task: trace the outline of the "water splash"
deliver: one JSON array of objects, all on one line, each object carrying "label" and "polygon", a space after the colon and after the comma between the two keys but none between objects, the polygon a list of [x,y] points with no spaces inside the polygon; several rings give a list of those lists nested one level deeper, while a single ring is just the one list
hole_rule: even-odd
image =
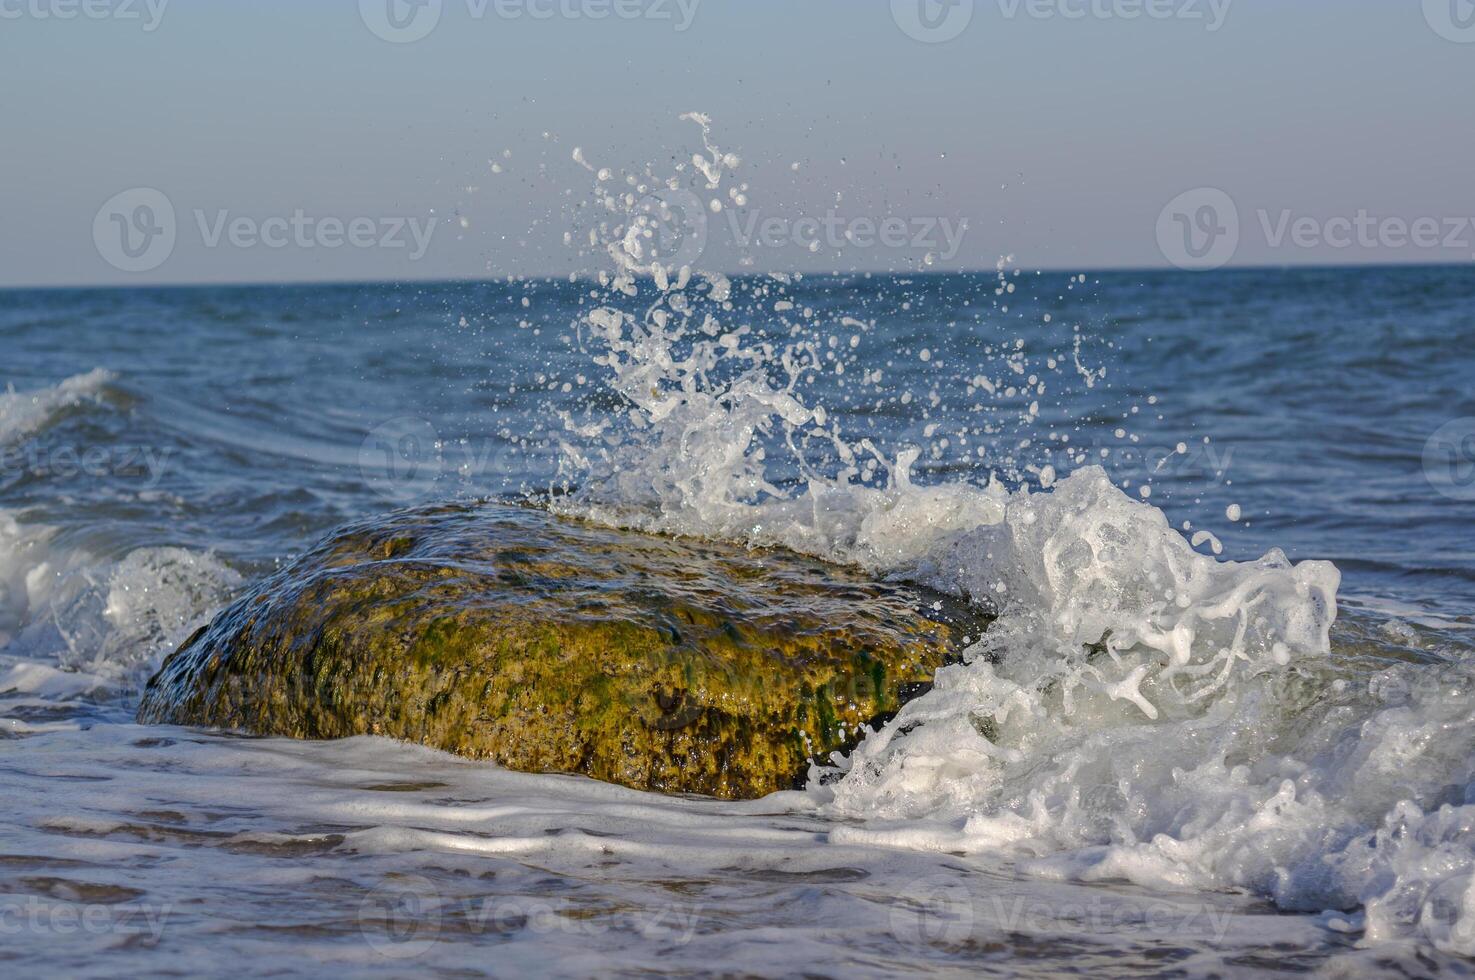
[{"label": "water splash", "polygon": [[[1028,469],[1010,456],[981,460],[972,477],[924,484],[911,475],[922,450],[848,437],[814,393],[813,379],[838,370],[868,381],[864,359],[833,356],[820,320],[801,320],[778,342],[747,316],[788,313],[785,278],[740,280],[650,261],[648,212],[633,201],[607,228],[616,268],[579,328],[618,408],[563,420],[564,475],[573,490],[558,508],[623,526],[784,546],[958,594],[999,613],[997,624],[887,727],[812,775],[810,793],[826,813],[850,819],[830,835],[838,842],[1016,854],[1037,874],[1086,880],[1126,879],[1163,888],[1250,889],[1292,911],[1353,910],[1327,914],[1327,925],[1382,940],[1418,932],[1447,951],[1475,952],[1475,723],[1468,696],[1475,667],[1370,661],[1333,646],[1340,572],[1328,562],[1292,563],[1278,550],[1247,564],[1219,561],[1172,527],[1143,490],[1134,501],[1078,451],[1066,455],[1075,472],[1033,468],[1046,493],[1002,485],[994,471]],[[704,117],[701,180],[717,185],[724,173]],[[1079,333],[1067,363],[1089,389],[1104,376],[1082,362]],[[976,389],[992,397],[1000,365],[980,364]],[[1001,271],[1000,296],[1013,292]]]}]

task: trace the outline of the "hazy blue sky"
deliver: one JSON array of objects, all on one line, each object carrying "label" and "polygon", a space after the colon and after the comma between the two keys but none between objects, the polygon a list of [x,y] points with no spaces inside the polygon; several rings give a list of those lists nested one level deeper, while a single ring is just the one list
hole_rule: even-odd
[{"label": "hazy blue sky", "polygon": [[[1475,255],[1474,7],[1466,0],[1230,0],[1130,0],[980,0],[924,1],[951,41],[918,41],[920,0],[436,0],[420,11],[398,0],[169,0],[89,0],[0,0],[0,119],[5,137],[0,188],[0,285],[550,275],[592,265],[562,241],[593,180],[569,155],[579,145],[596,165],[670,164],[700,147],[695,128],[676,119],[693,108],[712,115],[717,142],[744,158],[738,178],[751,186],[739,226],[775,218],[774,242],[738,248],[726,214],[711,218],[702,266],[813,269],[908,269],[930,250],[941,267],[991,267],[1003,252],[1030,268],[1400,261],[1470,261]],[[358,220],[364,247],[267,247],[246,236],[209,245],[211,227],[242,217],[253,227],[300,212],[333,241],[318,219]],[[793,219],[830,217],[850,230],[891,217],[907,223],[907,244],[807,248],[787,243]],[[161,191],[175,213],[172,248],[138,257],[139,273],[115,249],[121,235],[159,231],[159,214],[127,195],[101,216],[104,202],[136,187]],[[431,233],[421,256],[407,225],[389,249],[376,243],[412,217]],[[384,41],[391,1],[419,41]],[[1174,197],[1200,187],[1224,192],[1190,197],[1164,212]],[[1228,234],[1225,199],[1240,219],[1237,238]],[[1422,219],[1427,220],[1413,242],[1398,229]],[[941,220],[967,231],[948,241]]]}]

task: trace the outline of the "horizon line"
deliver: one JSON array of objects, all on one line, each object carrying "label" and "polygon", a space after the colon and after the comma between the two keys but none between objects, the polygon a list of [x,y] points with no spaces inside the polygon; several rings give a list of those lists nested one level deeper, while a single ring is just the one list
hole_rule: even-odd
[{"label": "horizon line", "polygon": [[[176,290],[222,288],[253,289],[300,287],[434,286],[572,282],[595,279],[598,272],[575,272],[562,275],[524,275],[406,278],[171,281],[58,284],[0,284],[0,293],[15,292],[138,290]],[[1231,264],[1216,269],[1194,270],[1170,266],[1027,267],[1022,264],[1010,264],[1007,269],[1038,274],[1112,275],[1179,274],[1191,277],[1238,273],[1351,271],[1475,268],[1475,261],[1459,262],[1381,262],[1353,263]],[[955,276],[997,276],[999,267],[954,269],[821,271],[749,270],[738,272],[692,269],[693,275],[712,271],[731,279],[769,278],[776,274],[809,279],[936,277]],[[648,281],[650,276],[636,277]]]}]

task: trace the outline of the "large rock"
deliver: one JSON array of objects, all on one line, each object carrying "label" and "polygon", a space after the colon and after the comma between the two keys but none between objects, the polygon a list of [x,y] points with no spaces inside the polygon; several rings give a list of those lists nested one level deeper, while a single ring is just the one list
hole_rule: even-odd
[{"label": "large rock", "polygon": [[811,760],[854,745],[864,726],[881,722],[927,684],[955,647],[954,631],[976,634],[982,625],[952,606],[953,626],[940,621],[939,597],[870,581],[857,572],[789,554],[615,531],[564,520],[532,508],[492,505],[420,510],[347,527],[254,589],[172,655],[146,689],[139,720],[306,738],[383,734],[528,771],[582,774],[642,789],[748,799],[797,785]]}]

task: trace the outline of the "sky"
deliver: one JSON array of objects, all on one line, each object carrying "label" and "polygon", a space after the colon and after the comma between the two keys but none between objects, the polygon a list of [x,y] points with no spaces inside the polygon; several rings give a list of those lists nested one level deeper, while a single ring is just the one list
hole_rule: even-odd
[{"label": "sky", "polygon": [[576,146],[595,169],[644,170],[666,175],[703,150],[700,128],[680,116],[696,110],[710,117],[713,143],[742,160],[717,191],[697,187],[696,217],[675,214],[664,248],[721,271],[889,271],[993,268],[1004,256],[1020,267],[1070,270],[1475,261],[1475,125],[1475,4],[1462,0],[384,0],[0,0],[0,286],[493,278],[590,272],[601,260],[580,247],[598,179],[572,157]]}]

